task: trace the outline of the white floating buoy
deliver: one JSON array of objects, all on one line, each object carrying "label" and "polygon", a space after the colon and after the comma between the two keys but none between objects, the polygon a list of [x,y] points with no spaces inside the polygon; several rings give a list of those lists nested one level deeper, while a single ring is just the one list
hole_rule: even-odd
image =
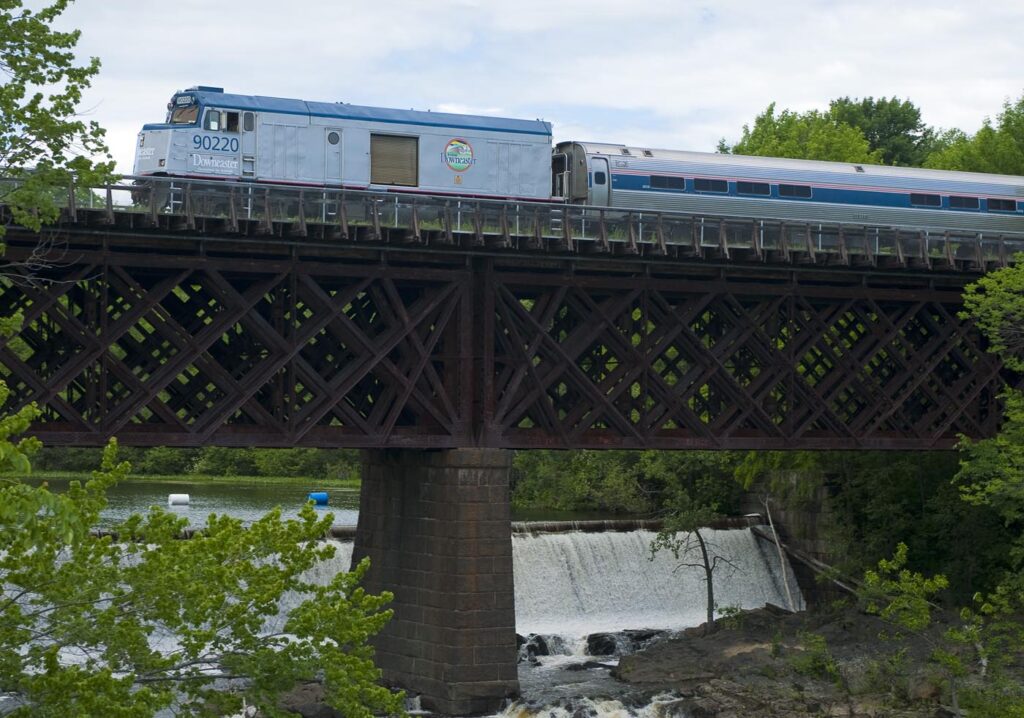
[{"label": "white floating buoy", "polygon": [[175,493],[173,494],[169,494],[167,502],[169,506],[188,506],[190,503],[190,498],[189,494],[179,494]]}]

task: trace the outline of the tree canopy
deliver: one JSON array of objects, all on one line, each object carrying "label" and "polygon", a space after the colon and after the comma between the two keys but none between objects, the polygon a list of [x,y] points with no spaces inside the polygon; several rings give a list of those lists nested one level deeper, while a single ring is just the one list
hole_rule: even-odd
[{"label": "tree canopy", "polygon": [[828,115],[837,122],[859,129],[867,141],[871,150],[879,152],[881,164],[920,167],[928,157],[942,142],[941,135],[922,121],[920,109],[910,101],[892,97],[852,99],[848,97],[841,97],[830,102]]},{"label": "tree canopy", "polygon": [[[21,0],[4,0],[0,5],[0,74],[4,78],[0,90],[0,175],[10,181],[0,184],[0,199],[11,211],[15,221],[24,226],[36,229],[57,218],[63,195],[72,180],[84,185],[103,184],[114,170],[104,142],[104,131],[96,122],[83,120],[79,107],[83,94],[99,70],[100,62],[96,57],[83,64],[77,63],[74,50],[80,35],[80,31],[62,32],[51,27],[72,0],[57,0],[37,11],[25,8]],[[105,159],[95,162],[92,155],[101,155]]]},{"label": "tree canopy", "polygon": [[720,152],[736,154],[861,163],[878,163],[882,161],[882,152],[871,147],[861,130],[838,120],[830,113],[813,110],[801,113],[785,110],[777,114],[775,102],[756,117],[752,126],[744,124],[741,139],[730,147],[723,138],[718,147]]},{"label": "tree canopy", "polygon": [[947,145],[930,156],[925,164],[930,168],[1015,175],[1024,175],[1024,96],[1013,102],[1007,101],[993,123],[990,118],[986,118],[982,127],[972,136],[961,132],[952,134]]}]

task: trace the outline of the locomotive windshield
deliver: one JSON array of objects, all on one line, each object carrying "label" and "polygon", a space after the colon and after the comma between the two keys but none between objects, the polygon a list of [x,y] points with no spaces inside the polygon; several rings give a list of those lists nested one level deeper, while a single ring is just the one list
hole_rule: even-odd
[{"label": "locomotive windshield", "polygon": [[199,112],[199,107],[196,96],[189,94],[176,94],[168,104],[168,114],[166,122],[169,124],[193,124],[197,121]]}]

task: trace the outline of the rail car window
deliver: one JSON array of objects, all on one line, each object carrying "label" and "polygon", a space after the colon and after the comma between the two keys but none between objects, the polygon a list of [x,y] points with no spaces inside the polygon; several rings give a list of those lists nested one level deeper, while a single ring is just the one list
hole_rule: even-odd
[{"label": "rail car window", "polygon": [[371,134],[370,150],[371,164],[370,180],[372,184],[381,184],[403,186],[418,186],[418,138],[412,137]]},{"label": "rail car window", "polygon": [[650,178],[650,187],[653,189],[661,189],[681,191],[685,191],[685,178],[681,177],[671,176],[652,175]]},{"label": "rail car window", "polygon": [[726,180],[722,180],[701,178],[696,178],[694,181],[694,188],[696,191],[711,192],[716,192],[723,193],[728,191],[728,184]]},{"label": "rail car window", "polygon": [[593,183],[596,185],[605,185],[607,181],[607,177],[605,172],[601,171],[595,171],[593,177]]},{"label": "rail car window", "polygon": [[737,182],[737,193],[747,195],[757,195],[766,196],[770,195],[770,187],[768,183],[748,182]]},{"label": "rail car window", "polygon": [[957,209],[967,209],[976,210],[980,208],[980,201],[978,197],[956,196],[949,196],[950,208]]},{"label": "rail car window", "polygon": [[812,192],[811,187],[802,185],[779,184],[779,197],[796,198],[802,198],[806,199],[812,197]]},{"label": "rail car window", "polygon": [[911,193],[910,198],[910,203],[912,206],[931,207],[941,207],[941,199],[940,195],[930,194]]},{"label": "rail car window", "polygon": [[1015,212],[1017,209],[1017,205],[1016,201],[1003,199],[989,198],[987,200],[988,209],[991,211],[1010,212]]}]

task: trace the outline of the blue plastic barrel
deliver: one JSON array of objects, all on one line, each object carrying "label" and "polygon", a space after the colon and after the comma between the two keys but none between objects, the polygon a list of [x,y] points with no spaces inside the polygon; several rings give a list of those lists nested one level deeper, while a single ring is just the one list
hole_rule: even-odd
[{"label": "blue plastic barrel", "polygon": [[328,492],[309,492],[307,499],[314,502],[315,505],[319,506],[323,506],[328,504]]}]

